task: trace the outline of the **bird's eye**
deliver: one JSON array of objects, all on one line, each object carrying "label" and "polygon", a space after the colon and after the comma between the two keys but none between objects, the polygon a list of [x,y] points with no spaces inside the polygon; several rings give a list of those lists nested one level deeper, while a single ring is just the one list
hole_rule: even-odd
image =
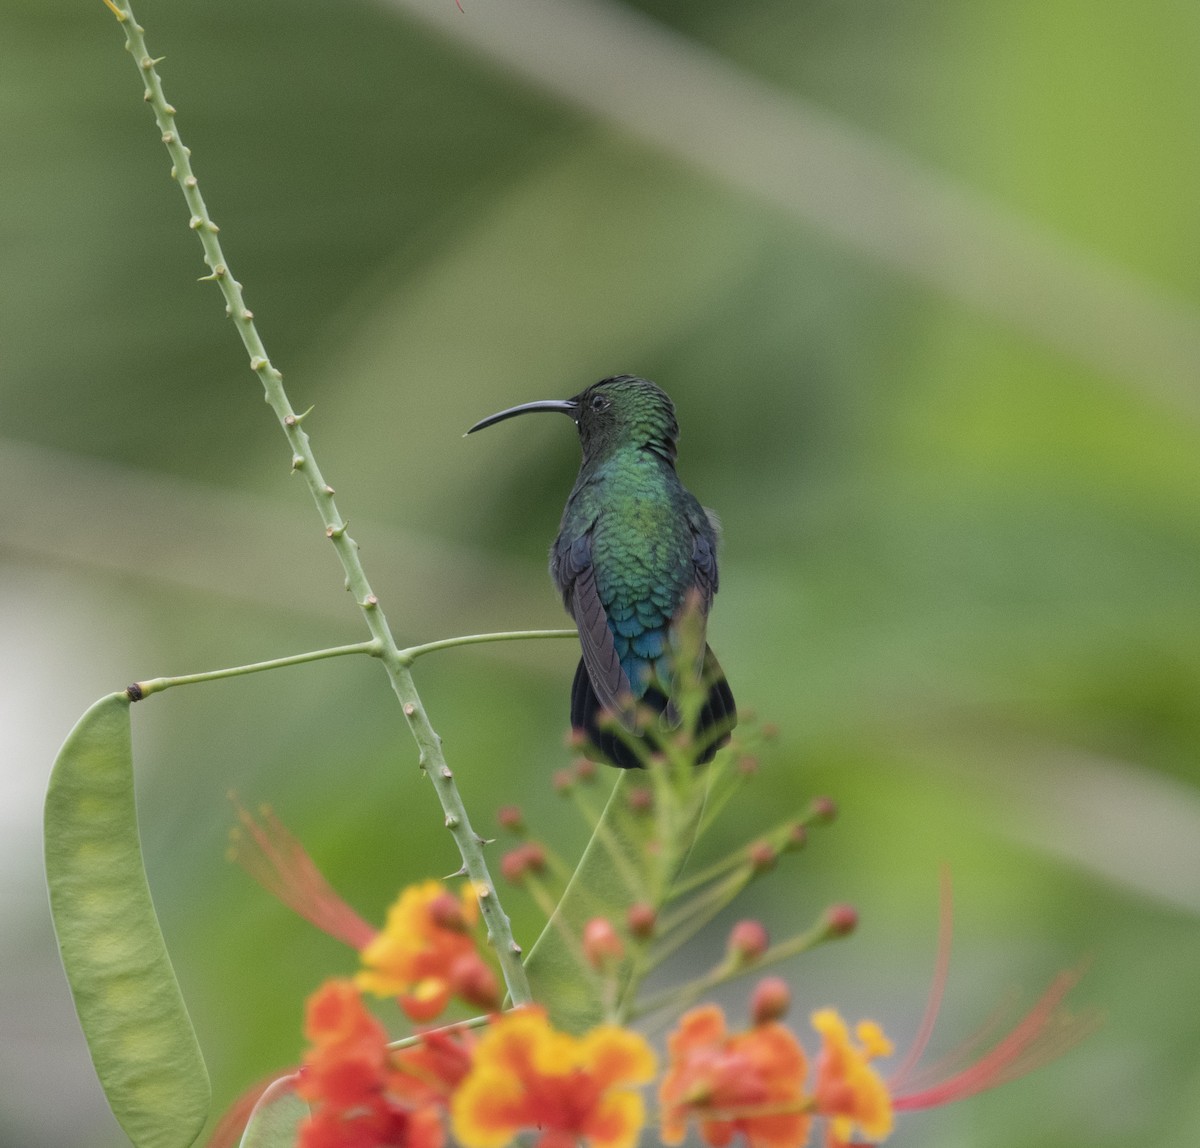
[{"label": "bird's eye", "polygon": [[605,409],[609,406],[609,400],[601,394],[592,395],[590,402],[591,409],[594,411],[601,411]]}]

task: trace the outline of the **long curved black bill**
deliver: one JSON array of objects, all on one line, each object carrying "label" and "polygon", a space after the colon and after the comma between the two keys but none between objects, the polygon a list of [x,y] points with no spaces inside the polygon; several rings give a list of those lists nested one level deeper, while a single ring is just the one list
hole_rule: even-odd
[{"label": "long curved black bill", "polygon": [[554,411],[567,414],[574,419],[578,412],[578,403],[573,400],[541,400],[518,405],[501,411],[485,418],[473,425],[465,434],[469,434],[515,416],[536,411]]}]

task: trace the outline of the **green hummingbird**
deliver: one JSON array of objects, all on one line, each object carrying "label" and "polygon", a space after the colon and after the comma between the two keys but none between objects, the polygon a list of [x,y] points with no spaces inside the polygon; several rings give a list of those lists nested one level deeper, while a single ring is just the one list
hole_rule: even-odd
[{"label": "green hummingbird", "polygon": [[671,695],[674,688],[671,661],[689,605],[697,608],[703,663],[698,668],[707,692],[695,728],[699,762],[709,762],[737,722],[736,707],[728,683],[703,637],[703,627],[718,585],[718,522],[680,482],[675,468],[678,425],[672,400],[656,384],[634,375],[618,375],[598,381],[570,399],[535,401],[508,408],[474,424],[468,434],[514,416],[537,411],[558,411],[575,421],[582,446],[582,463],[562,516],[559,532],[550,552],[550,573],[579,632],[582,656],[575,673],[570,708],[571,723],[603,760],[623,768],[642,766],[642,759],[600,715],[608,713],[629,733],[654,741],[653,732],[640,728],[639,704],[664,717],[668,725],[679,725],[680,717]]}]

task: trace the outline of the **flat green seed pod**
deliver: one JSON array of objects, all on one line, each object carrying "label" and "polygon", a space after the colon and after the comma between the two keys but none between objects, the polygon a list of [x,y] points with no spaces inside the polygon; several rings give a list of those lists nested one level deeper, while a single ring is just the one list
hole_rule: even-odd
[{"label": "flat green seed pod", "polygon": [[172,968],[153,906],[142,860],[135,805],[128,695],[119,692],[99,700],[84,714],[64,744],[53,767],[45,805],[45,858],[52,913],[62,959],[94,1066],[112,1110],[136,1148],[189,1148],[207,1119],[211,1096],[206,1068]]}]

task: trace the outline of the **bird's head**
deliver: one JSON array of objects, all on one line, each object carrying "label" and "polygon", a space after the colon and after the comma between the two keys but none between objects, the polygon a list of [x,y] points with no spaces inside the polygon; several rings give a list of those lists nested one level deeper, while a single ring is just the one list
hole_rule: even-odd
[{"label": "bird's head", "polygon": [[601,380],[569,399],[536,401],[508,408],[478,422],[468,430],[468,434],[517,415],[538,411],[556,411],[570,415],[577,426],[585,459],[604,455],[625,445],[651,450],[670,463],[675,462],[678,428],[673,403],[663,390],[648,380],[633,375],[619,375]]}]

